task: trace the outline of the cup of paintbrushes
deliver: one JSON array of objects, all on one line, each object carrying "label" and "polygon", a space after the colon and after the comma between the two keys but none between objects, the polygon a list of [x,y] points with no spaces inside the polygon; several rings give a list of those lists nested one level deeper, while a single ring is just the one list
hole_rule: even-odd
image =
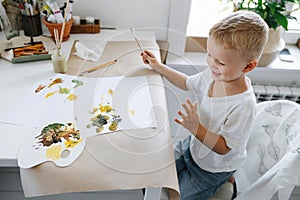
[{"label": "cup of paintbrushes", "polygon": [[43,34],[42,29],[41,23],[40,14],[37,14],[33,16],[24,15],[20,15],[22,16],[22,24],[24,32],[24,35],[31,37],[38,36]]},{"label": "cup of paintbrushes", "polygon": [[67,64],[66,57],[65,53],[62,52],[61,47],[61,41],[59,36],[58,31],[57,29],[52,30],[54,31],[55,47],[51,56],[52,63],[54,72],[57,73],[66,73],[67,69]]},{"label": "cup of paintbrushes", "polygon": [[[54,30],[55,29],[59,30],[58,31],[58,33],[60,36],[63,28],[63,23],[52,23],[47,21],[46,18],[43,18],[43,23],[45,24],[49,31],[51,35],[53,41],[55,41]],[[74,20],[72,17],[69,21],[65,22],[65,26],[63,32],[63,36],[62,41],[67,41],[69,39],[72,26]]]},{"label": "cup of paintbrushes", "polygon": [[67,66],[66,55],[60,50],[62,49],[57,48],[56,50],[55,48],[51,56],[52,63],[53,67],[53,71],[56,73],[66,73],[67,71]]}]

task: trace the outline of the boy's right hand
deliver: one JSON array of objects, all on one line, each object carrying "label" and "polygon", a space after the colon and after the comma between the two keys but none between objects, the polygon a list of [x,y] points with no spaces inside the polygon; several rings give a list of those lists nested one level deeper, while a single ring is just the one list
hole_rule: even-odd
[{"label": "boy's right hand", "polygon": [[157,59],[154,54],[147,50],[144,50],[141,54],[143,61],[145,64],[149,64],[149,65],[153,70],[166,78],[172,83],[176,86],[184,90],[188,90],[186,83],[187,75],[183,73],[177,71],[160,62],[161,61]]},{"label": "boy's right hand", "polygon": [[141,54],[144,64],[149,64],[149,66],[155,70],[156,70],[156,67],[161,64],[157,59],[153,53],[147,50],[144,50]]}]

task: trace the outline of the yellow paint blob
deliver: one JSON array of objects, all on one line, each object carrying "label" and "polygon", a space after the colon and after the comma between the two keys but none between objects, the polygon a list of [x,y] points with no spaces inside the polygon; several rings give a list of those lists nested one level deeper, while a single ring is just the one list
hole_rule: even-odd
[{"label": "yellow paint blob", "polygon": [[72,148],[79,144],[82,140],[82,138],[78,140],[69,140],[64,142],[66,143],[64,143],[67,148]]},{"label": "yellow paint blob", "polygon": [[78,99],[78,97],[74,94],[70,94],[67,98],[68,100],[73,101]]},{"label": "yellow paint blob", "polygon": [[62,150],[62,146],[60,145],[56,145],[54,146],[53,146],[47,149],[46,152],[46,157],[47,159],[56,160],[60,159],[61,157],[60,155]]},{"label": "yellow paint blob", "polygon": [[47,93],[45,97],[46,98],[47,98],[55,94],[57,91],[55,91],[53,92]]},{"label": "yellow paint blob", "polygon": [[109,89],[108,92],[109,95],[113,95],[113,90],[111,89]]},{"label": "yellow paint blob", "polygon": [[111,111],[112,109],[112,107],[107,105],[108,106],[100,106],[100,111],[102,112],[106,112],[106,113]]},{"label": "yellow paint blob", "polygon": [[102,126],[96,129],[97,134],[98,133],[103,132],[101,131],[105,128]]},{"label": "yellow paint blob", "polygon": [[133,116],[135,114],[135,110],[128,110],[129,113]]},{"label": "yellow paint blob", "polygon": [[118,127],[116,122],[112,122],[110,126],[109,125],[109,130],[112,131],[116,131]]}]

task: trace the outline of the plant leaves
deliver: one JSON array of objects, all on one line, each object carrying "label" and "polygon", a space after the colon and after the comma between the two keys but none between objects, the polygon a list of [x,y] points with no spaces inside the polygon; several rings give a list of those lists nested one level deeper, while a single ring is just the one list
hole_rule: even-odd
[{"label": "plant leaves", "polygon": [[275,12],[274,15],[275,19],[278,21],[278,25],[279,24],[286,30],[288,30],[288,21],[286,17],[287,16],[285,16],[279,12]]}]

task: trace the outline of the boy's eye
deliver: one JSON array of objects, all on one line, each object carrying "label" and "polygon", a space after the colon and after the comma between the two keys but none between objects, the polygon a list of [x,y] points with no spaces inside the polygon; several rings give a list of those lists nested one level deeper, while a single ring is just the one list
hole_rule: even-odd
[{"label": "boy's eye", "polygon": [[[215,59],[214,59],[216,63],[218,63],[220,65],[225,66],[225,65],[222,61]],[[211,54],[207,53],[207,56],[212,58]]]},{"label": "boy's eye", "polygon": [[217,61],[220,65],[224,66],[225,64],[223,62],[219,61]]}]

